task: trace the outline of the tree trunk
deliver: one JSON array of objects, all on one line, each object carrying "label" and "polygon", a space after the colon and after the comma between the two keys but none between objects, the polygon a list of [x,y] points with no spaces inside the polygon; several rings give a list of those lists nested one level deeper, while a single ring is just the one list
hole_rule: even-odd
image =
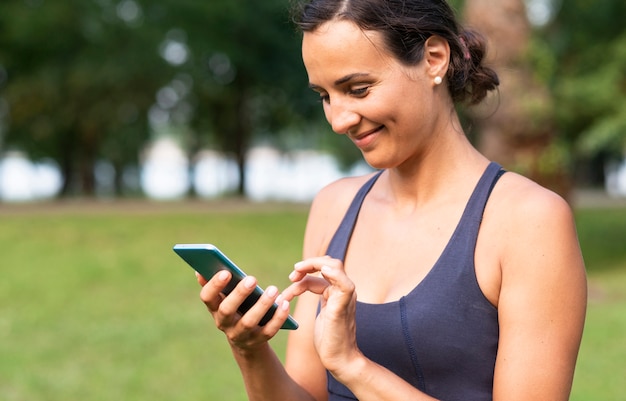
[{"label": "tree trunk", "polygon": [[239,74],[234,84],[237,88],[227,107],[223,112],[223,116],[230,116],[231,121],[223,121],[222,126],[232,134],[224,138],[224,151],[233,153],[238,167],[239,181],[237,191],[237,195],[241,197],[245,197],[246,189],[246,162],[250,139],[252,134],[251,110],[249,110],[249,91],[246,78],[243,74]]},{"label": "tree trunk", "polygon": [[100,134],[97,128],[90,126],[85,126],[80,134],[82,144],[79,157],[79,174],[81,186],[81,194],[90,197],[95,196],[96,185],[95,178],[95,165],[97,156],[97,152],[99,148],[99,142]]},{"label": "tree trunk", "polygon": [[563,155],[555,141],[557,135],[553,115],[554,102],[545,84],[537,80],[527,56],[529,51],[531,30],[523,0],[465,0],[464,19],[467,26],[477,29],[487,37],[488,42],[487,63],[497,71],[501,82],[498,93],[490,96],[484,104],[469,111],[473,124],[478,130],[478,148],[488,158],[498,162],[508,169],[516,171],[559,193],[566,198],[569,194],[570,185]]},{"label": "tree trunk", "polygon": [[235,128],[234,149],[239,172],[239,182],[237,194],[241,197],[245,197],[246,187],[246,159],[248,148],[248,139],[250,136],[250,125],[248,120],[248,116],[246,108],[246,99],[243,93],[238,97],[236,109],[237,111],[237,116]]},{"label": "tree trunk", "polygon": [[60,138],[63,138],[56,144],[59,146],[58,153],[58,159],[63,180],[60,192],[59,193],[59,197],[68,197],[71,192],[75,177],[74,170],[74,166],[76,149],[75,132],[73,128],[65,132],[59,134]]}]

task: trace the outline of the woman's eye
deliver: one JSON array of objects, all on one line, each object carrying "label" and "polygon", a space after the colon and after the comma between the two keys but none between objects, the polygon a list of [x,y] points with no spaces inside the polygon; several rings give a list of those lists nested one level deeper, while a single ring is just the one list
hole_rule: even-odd
[{"label": "woman's eye", "polygon": [[354,88],[350,90],[350,94],[354,96],[362,96],[366,95],[369,89],[369,86],[366,86],[362,87]]},{"label": "woman's eye", "polygon": [[[367,95],[369,91],[370,87],[371,86],[364,86],[362,87],[357,87],[349,89],[346,93],[348,95],[358,97],[363,97]],[[320,93],[319,98],[322,103],[330,104],[330,95],[326,93]]]}]

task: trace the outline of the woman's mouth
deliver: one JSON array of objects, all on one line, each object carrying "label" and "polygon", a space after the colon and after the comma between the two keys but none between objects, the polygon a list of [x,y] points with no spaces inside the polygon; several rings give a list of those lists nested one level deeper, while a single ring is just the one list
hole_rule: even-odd
[{"label": "woman's mouth", "polygon": [[378,133],[384,128],[384,126],[380,126],[376,128],[353,136],[352,135],[352,140],[355,145],[361,149],[367,148],[369,146],[374,142],[376,138]]}]

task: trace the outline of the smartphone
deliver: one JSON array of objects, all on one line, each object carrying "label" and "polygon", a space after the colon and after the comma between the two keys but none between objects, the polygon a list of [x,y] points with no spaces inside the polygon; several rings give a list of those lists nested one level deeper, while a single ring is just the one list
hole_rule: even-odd
[{"label": "smartphone", "polygon": [[[178,244],[174,246],[173,250],[195,270],[208,280],[212,278],[219,270],[227,270],[231,272],[232,278],[223,291],[224,295],[228,295],[245,276],[247,275],[213,244]],[[253,292],[245,299],[238,309],[238,312],[243,315],[246,312],[254,305],[263,293],[263,290],[257,285]],[[275,302],[272,306],[261,320],[259,325],[263,326],[271,319],[278,306]],[[294,330],[298,328],[298,323],[290,315],[281,328],[289,330]]]}]

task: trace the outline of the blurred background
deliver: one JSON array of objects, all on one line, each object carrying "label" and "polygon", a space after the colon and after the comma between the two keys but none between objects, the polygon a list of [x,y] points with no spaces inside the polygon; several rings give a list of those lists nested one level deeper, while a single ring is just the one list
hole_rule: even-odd
[{"label": "blurred background", "polygon": [[[299,51],[300,37],[290,20],[288,0],[241,1],[159,0],[1,0],[0,5],[0,201],[17,202],[73,197],[146,197],[160,199],[243,197],[254,200],[274,199],[308,201],[322,185],[342,175],[362,173],[368,169],[347,139],[333,134],[325,122],[316,95],[309,90]],[[626,196],[626,31],[623,24],[626,7],[624,0],[593,2],[582,0],[458,0],[453,2],[463,22],[484,32],[490,40],[489,61],[502,77],[500,92],[480,107],[461,111],[469,137],[489,158],[530,177],[569,198],[575,189],[596,189],[617,197]]]},{"label": "blurred background", "polygon": [[[248,398],[228,345],[199,300],[194,273],[170,250],[175,243],[213,242],[264,286],[272,284],[284,289],[294,262],[299,261],[308,204],[318,189],[338,177],[370,171],[350,141],[329,129],[316,94],[309,90],[300,55],[300,37],[290,20],[288,0],[0,0],[0,389],[1,401],[219,400],[243,401]],[[625,401],[626,341],[626,37],[624,0],[453,0],[462,21],[489,37],[488,62],[498,71],[502,82],[499,92],[479,107],[459,110],[468,136],[486,156],[557,191],[574,205],[576,223],[589,277],[589,310],[572,392],[571,401]],[[282,332],[271,341],[282,359],[287,337]]]}]

